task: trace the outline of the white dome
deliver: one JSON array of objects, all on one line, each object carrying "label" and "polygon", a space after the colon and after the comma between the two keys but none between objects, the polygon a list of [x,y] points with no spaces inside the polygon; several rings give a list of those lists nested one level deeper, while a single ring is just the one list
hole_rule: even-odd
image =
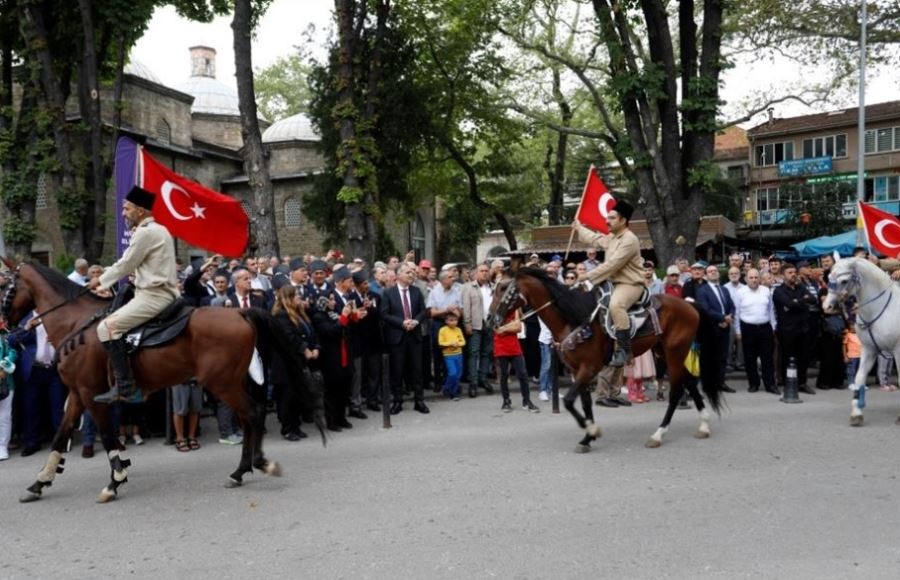
[{"label": "white dome", "polygon": [[162,85],[162,82],[146,65],[139,61],[135,60],[132,60],[124,66],[124,73],[145,79],[154,83]]},{"label": "white dome", "polygon": [[204,113],[235,116],[240,116],[239,100],[236,89],[207,76],[193,76],[175,88],[180,91],[192,95],[194,99],[191,109],[191,113]]},{"label": "white dome", "polygon": [[276,122],[263,132],[261,140],[265,143],[269,143],[289,141],[319,141],[320,139],[310,120],[306,115],[301,113],[283,119]]}]

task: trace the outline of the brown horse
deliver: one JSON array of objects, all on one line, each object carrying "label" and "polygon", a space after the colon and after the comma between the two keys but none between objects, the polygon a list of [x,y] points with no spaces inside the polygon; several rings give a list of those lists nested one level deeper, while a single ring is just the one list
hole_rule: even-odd
[{"label": "brown horse", "polygon": [[[700,415],[700,425],[696,438],[710,437],[709,415],[695,381],[685,367],[684,362],[696,337],[701,347],[701,368],[703,389],[712,408],[718,413],[720,409],[720,382],[717,375],[719,369],[714,346],[709,344],[715,338],[709,323],[697,308],[682,299],[664,295],[659,297],[660,306],[658,314],[662,334],[636,337],[632,346],[634,355],[638,356],[651,348],[665,360],[671,386],[668,407],[662,423],[645,445],[651,448],[659,447],[686,387]],[[571,290],[538,268],[521,268],[512,278],[506,277],[498,285],[491,308],[497,323],[503,320],[508,312],[527,304],[536,311],[552,333],[556,344],[562,343],[590,317],[595,305],[593,294]],[[591,336],[580,342],[575,341],[574,348],[560,348],[561,360],[573,371],[573,383],[564,398],[565,406],[586,434],[576,447],[576,452],[583,453],[590,451],[590,443],[601,436],[599,426],[594,423],[591,401],[587,386],[600,371],[611,354],[611,340],[598,322],[594,321],[591,326]],[[580,396],[585,417],[576,410],[574,400]]]},{"label": "brown horse", "polygon": [[[294,376],[301,377],[304,364],[299,354],[290,351],[285,333],[267,312],[255,309],[199,308],[193,312],[185,329],[176,339],[162,346],[142,349],[130,359],[135,379],[144,395],[194,378],[222,402],[234,410],[244,431],[242,455],[238,468],[228,478],[226,487],[240,486],[244,475],[255,467],[272,476],[280,476],[280,465],[266,459],[261,448],[265,415],[264,388],[246,379],[255,347],[265,359],[274,350],[294,372]],[[19,500],[25,502],[37,500],[63,469],[65,451],[76,423],[85,409],[89,410],[98,427],[111,467],[110,483],[101,491],[97,501],[103,503],[115,498],[119,487],[125,482],[130,461],[123,458],[109,416],[109,405],[95,403],[93,397],[109,387],[108,359],[96,333],[96,325],[111,302],[95,296],[57,272],[43,266],[24,263],[17,265],[4,258],[4,263],[15,272],[3,296],[2,314],[12,327],[34,309],[45,328],[50,341],[57,349],[59,375],[69,391],[63,419],[53,440],[50,457],[34,483]],[[321,416],[321,393],[316,393],[302,380],[297,385],[306,408],[313,414],[325,442]]]}]

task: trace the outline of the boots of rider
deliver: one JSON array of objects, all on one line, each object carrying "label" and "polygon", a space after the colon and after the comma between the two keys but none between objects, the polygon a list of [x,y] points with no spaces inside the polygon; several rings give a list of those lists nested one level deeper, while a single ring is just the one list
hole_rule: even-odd
[{"label": "boots of rider", "polygon": [[118,339],[102,343],[108,354],[112,365],[116,384],[108,391],[95,397],[94,401],[100,403],[110,403],[130,400],[134,395],[135,390],[124,339]]},{"label": "boots of rider", "polygon": [[630,329],[621,330],[616,329],[616,348],[610,362],[610,366],[617,367],[622,367],[632,360],[631,343],[631,338]]}]

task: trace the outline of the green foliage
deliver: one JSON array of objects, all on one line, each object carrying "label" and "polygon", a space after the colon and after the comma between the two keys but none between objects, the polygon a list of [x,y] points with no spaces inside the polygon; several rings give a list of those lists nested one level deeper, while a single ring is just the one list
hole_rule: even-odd
[{"label": "green foliage", "polygon": [[796,183],[780,187],[779,198],[791,200],[789,217],[786,222],[800,239],[805,239],[828,235],[832,235],[844,232],[847,228],[842,211],[842,204],[848,199],[855,198],[855,186],[844,182],[834,182],[812,185]]},{"label": "green foliage", "polygon": [[308,111],[312,95],[308,80],[312,67],[306,60],[303,54],[299,53],[279,58],[271,65],[255,74],[254,84],[259,110],[266,119],[273,121]]}]

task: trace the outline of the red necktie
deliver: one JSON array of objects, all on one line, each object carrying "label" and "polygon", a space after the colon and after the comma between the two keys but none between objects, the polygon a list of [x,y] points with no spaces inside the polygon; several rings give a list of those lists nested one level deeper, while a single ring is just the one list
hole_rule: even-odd
[{"label": "red necktie", "polygon": [[407,293],[409,289],[405,288],[402,291],[402,301],[404,313],[404,319],[410,319],[412,318],[410,305]]},{"label": "red necktie", "polygon": [[248,308],[250,307],[248,301],[248,296],[245,295],[242,299],[243,301],[243,308]]}]

